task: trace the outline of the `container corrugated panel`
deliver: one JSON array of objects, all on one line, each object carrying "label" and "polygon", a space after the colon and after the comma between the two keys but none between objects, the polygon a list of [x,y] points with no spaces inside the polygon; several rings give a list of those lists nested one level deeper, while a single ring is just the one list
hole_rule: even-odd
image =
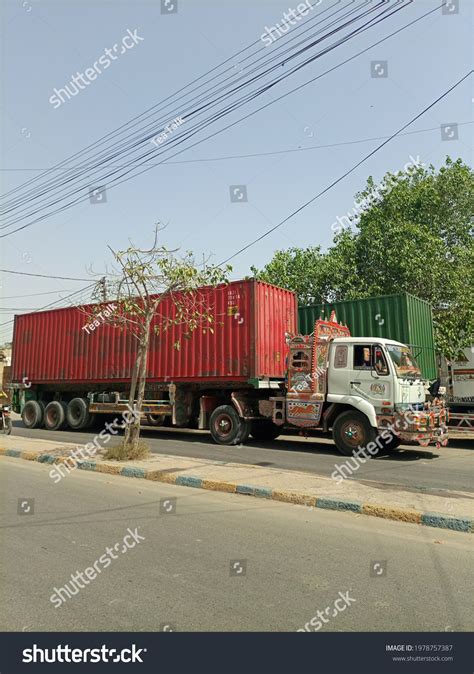
[{"label": "container corrugated panel", "polygon": [[432,379],[437,378],[436,357],[434,339],[432,310],[430,304],[407,293],[395,295],[390,295],[309,306],[299,307],[299,331],[303,334],[310,334],[314,329],[314,323],[321,316],[328,318],[332,310],[336,311],[337,320],[347,325],[353,336],[381,337],[401,342],[411,347],[425,378]]},{"label": "container corrugated panel", "polygon": [[[189,339],[184,338],[185,326],[175,324],[161,335],[151,334],[147,373],[150,382],[209,381],[246,381],[252,378],[284,378],[286,350],[285,333],[296,331],[297,310],[296,297],[292,292],[252,279],[199,290],[199,298],[203,305],[215,318],[214,334],[200,327],[194,331]],[[13,381],[20,382],[25,375],[32,383],[77,382],[127,382],[130,378],[136,351],[136,343],[132,335],[104,323],[88,334],[83,328],[87,321],[86,313],[75,307],[15,316],[13,345]],[[170,300],[164,300],[160,305],[160,312],[168,316],[173,309]]]}]

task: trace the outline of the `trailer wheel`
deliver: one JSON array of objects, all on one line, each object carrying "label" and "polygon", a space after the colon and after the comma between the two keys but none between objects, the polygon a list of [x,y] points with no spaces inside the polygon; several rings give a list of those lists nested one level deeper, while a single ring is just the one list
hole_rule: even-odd
[{"label": "trailer wheel", "polygon": [[370,424],[366,416],[358,411],[347,410],[341,413],[334,422],[332,432],[334,441],[339,451],[344,455],[351,456],[357,451],[359,447],[364,448],[371,442],[375,441],[376,431]]},{"label": "trailer wheel", "polygon": [[224,445],[235,445],[245,441],[250,431],[249,422],[240,418],[233,406],[229,405],[223,405],[216,408],[212,413],[210,419],[210,430],[212,437],[217,444]]},{"label": "trailer wheel", "polygon": [[43,425],[44,415],[44,411],[45,409],[44,404],[39,401],[33,400],[29,400],[25,405],[21,414],[23,423],[25,427],[33,429],[41,427]]},{"label": "trailer wheel", "polygon": [[72,429],[77,430],[88,428],[91,423],[91,416],[89,412],[87,399],[77,397],[71,400],[67,405],[66,418],[68,424]]},{"label": "trailer wheel", "polygon": [[277,438],[281,433],[282,429],[271,421],[272,420],[262,419],[264,420],[252,421],[251,426],[251,430],[250,432],[253,438],[257,441],[271,441]]},{"label": "trailer wheel", "polygon": [[159,415],[147,414],[146,417],[148,424],[152,426],[163,426],[165,421],[165,415]]},{"label": "trailer wheel", "polygon": [[45,427],[49,430],[60,430],[66,423],[66,415],[67,407],[66,403],[58,401],[52,401],[46,406],[44,419],[45,421]]}]

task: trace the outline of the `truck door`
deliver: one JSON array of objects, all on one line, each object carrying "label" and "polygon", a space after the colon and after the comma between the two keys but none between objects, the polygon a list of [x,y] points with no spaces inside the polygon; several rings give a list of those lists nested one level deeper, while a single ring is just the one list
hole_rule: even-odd
[{"label": "truck door", "polygon": [[350,390],[349,383],[349,374],[350,370],[349,355],[352,357],[349,344],[339,344],[333,342],[330,347],[329,362],[328,394],[347,395]]},{"label": "truck door", "polygon": [[354,343],[352,346],[352,359],[351,368],[349,372],[349,390],[354,394],[359,395],[371,403],[377,409],[381,409],[383,401],[391,400],[392,388],[392,379],[386,356],[381,346],[373,343]]}]

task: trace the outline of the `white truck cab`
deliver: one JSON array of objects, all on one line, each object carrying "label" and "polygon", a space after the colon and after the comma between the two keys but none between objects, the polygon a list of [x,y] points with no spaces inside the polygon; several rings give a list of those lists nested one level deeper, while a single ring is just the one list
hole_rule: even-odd
[{"label": "white truck cab", "polygon": [[339,324],[333,315],[329,321],[318,320],[313,335],[296,335],[288,340],[290,350],[285,395],[271,398],[272,405],[269,409],[267,402],[260,405],[260,414],[271,415],[274,425],[331,430],[336,445],[343,454],[352,455],[372,444],[379,446],[380,435],[384,438],[384,447],[395,450],[401,442],[409,443],[445,445],[448,440],[446,410],[442,401],[437,399],[432,403],[426,401],[425,386],[421,372],[408,346],[394,340],[378,338],[352,337],[347,327]]}]

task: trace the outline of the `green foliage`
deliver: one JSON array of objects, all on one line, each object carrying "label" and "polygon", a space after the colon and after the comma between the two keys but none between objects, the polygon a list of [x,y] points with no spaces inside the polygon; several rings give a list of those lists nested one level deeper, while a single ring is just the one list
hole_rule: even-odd
[{"label": "green foliage", "polygon": [[434,166],[417,166],[409,171],[386,175],[379,186],[370,176],[364,190],[355,196],[357,201],[365,206],[349,218],[352,227],[343,229],[335,236],[334,245],[322,254],[319,247],[278,251],[271,262],[260,271],[252,267],[254,275],[269,282],[294,290],[302,304],[307,304],[406,292],[413,294],[431,303],[434,311],[436,340],[438,348],[450,358],[455,357],[463,346],[468,346],[474,339],[474,241],[473,237],[474,195],[474,171],[460,160],[453,161],[449,157],[438,172]]}]

